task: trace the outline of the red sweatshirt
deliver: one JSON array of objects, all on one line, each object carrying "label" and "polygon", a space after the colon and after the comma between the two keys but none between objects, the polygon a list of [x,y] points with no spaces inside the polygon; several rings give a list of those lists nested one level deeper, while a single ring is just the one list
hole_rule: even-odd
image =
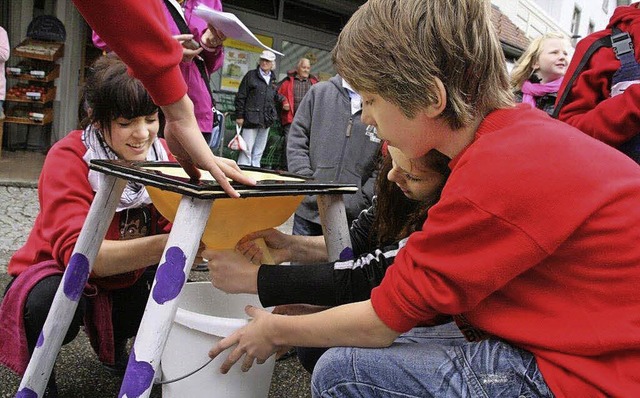
[{"label": "red sweatshirt", "polygon": [[[620,62],[615,56],[611,48],[601,48],[593,54],[589,61],[571,88],[564,105],[559,114],[558,118],[563,121],[606,143],[616,147],[625,142],[640,132],[640,84],[631,85],[623,94],[611,98],[611,78],[620,66]],[[616,25],[622,30],[629,33],[633,42],[636,59],[640,59],[640,15],[639,2],[629,6],[623,6],[616,8],[607,29],[591,34],[579,42],[559,92],[558,97],[565,91],[566,84],[589,46],[599,38],[611,33],[611,26]]]},{"label": "red sweatshirt", "polygon": [[164,15],[162,2],[158,0],[110,0],[106,1],[72,0],[87,22],[106,44],[128,65],[133,76],[140,79],[158,106],[167,105],[176,102],[188,92],[179,65],[182,59],[182,47],[171,35]]},{"label": "red sweatshirt", "polygon": [[[28,238],[24,245],[12,257],[8,265],[8,273],[13,276],[17,276],[30,266],[48,260],[55,260],[62,270],[68,263],[87,215],[95,194],[88,180],[89,167],[83,157],[87,150],[81,139],[82,130],[75,130],[54,145],[47,155],[38,183],[38,194],[40,209]],[[144,269],[138,271],[102,278],[92,279],[92,282],[108,289],[122,288],[135,282]],[[170,224],[150,204],[152,229],[149,235],[169,232]],[[116,240],[120,239],[119,227],[120,223],[120,215],[125,212],[115,213],[106,235],[105,239]],[[169,153],[164,141],[165,150]]]},{"label": "red sweatshirt", "polygon": [[450,163],[452,171],[438,204],[431,209],[422,231],[412,234],[404,250],[400,251],[379,287],[372,292],[372,306],[384,323],[398,332],[403,332],[440,314],[450,314],[465,320],[481,334],[487,333],[532,352],[547,383],[556,397],[640,396],[640,224],[640,169],[636,163],[618,151],[535,109],[521,107],[496,111],[485,117],[476,134],[476,140]]}]

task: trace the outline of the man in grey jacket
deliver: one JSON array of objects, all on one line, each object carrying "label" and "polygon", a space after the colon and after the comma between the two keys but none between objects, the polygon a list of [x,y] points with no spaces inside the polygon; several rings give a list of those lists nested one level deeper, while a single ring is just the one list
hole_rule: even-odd
[{"label": "man in grey jacket", "polygon": [[[290,129],[287,147],[288,171],[315,178],[319,181],[357,184],[359,189],[355,194],[345,195],[344,199],[348,223],[356,219],[360,211],[371,206],[381,145],[376,136],[366,133],[366,126],[360,121],[361,109],[361,97],[337,74],[328,81],[315,84],[304,97],[295,115]],[[293,235],[323,235],[315,196],[307,196],[298,208],[294,216]]]}]

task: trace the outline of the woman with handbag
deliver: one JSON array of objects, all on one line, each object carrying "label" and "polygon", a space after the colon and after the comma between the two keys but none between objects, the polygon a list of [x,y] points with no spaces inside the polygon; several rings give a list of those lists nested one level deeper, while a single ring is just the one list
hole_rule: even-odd
[{"label": "woman with handbag", "polygon": [[235,98],[236,124],[242,128],[242,135],[247,146],[247,150],[240,153],[237,164],[242,165],[260,167],[262,156],[266,146],[270,128],[277,118],[276,103],[280,101],[280,96],[277,91],[275,74],[272,70],[276,55],[270,51],[266,50],[261,53],[258,67],[246,73],[241,82]]}]

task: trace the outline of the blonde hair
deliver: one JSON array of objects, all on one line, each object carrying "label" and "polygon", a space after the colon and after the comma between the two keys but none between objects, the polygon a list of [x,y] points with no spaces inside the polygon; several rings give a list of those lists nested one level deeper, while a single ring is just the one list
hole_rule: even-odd
[{"label": "blonde hair", "polygon": [[566,41],[567,49],[570,45],[567,36],[560,32],[548,32],[543,35],[535,39],[530,43],[525,52],[521,55],[511,73],[510,85],[513,90],[520,90],[525,81],[529,79],[535,71],[533,66],[537,62],[542,50],[545,41],[551,39],[560,39]]},{"label": "blonde hair", "polygon": [[445,110],[441,115],[453,130],[466,126],[495,109],[513,106],[514,102],[510,89],[505,59],[490,19],[490,4],[488,0],[370,0],[356,11],[340,34],[333,52],[333,59],[338,73],[358,91],[377,94],[399,107],[407,117],[413,118],[419,110],[438,102],[436,78],[441,79],[447,94]]}]

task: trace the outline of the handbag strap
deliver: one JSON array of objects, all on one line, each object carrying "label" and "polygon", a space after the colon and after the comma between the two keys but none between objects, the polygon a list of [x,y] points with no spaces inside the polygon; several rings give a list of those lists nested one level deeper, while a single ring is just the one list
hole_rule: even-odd
[{"label": "handbag strap", "polygon": [[[185,20],[183,15],[178,11],[174,5],[171,0],[164,0],[166,7],[172,16],[179,30],[183,34],[192,34]],[[203,60],[197,57],[192,60],[195,62],[200,74],[204,81],[211,99],[213,106],[214,99],[210,89],[209,83],[209,79],[206,71],[206,67]]]}]

